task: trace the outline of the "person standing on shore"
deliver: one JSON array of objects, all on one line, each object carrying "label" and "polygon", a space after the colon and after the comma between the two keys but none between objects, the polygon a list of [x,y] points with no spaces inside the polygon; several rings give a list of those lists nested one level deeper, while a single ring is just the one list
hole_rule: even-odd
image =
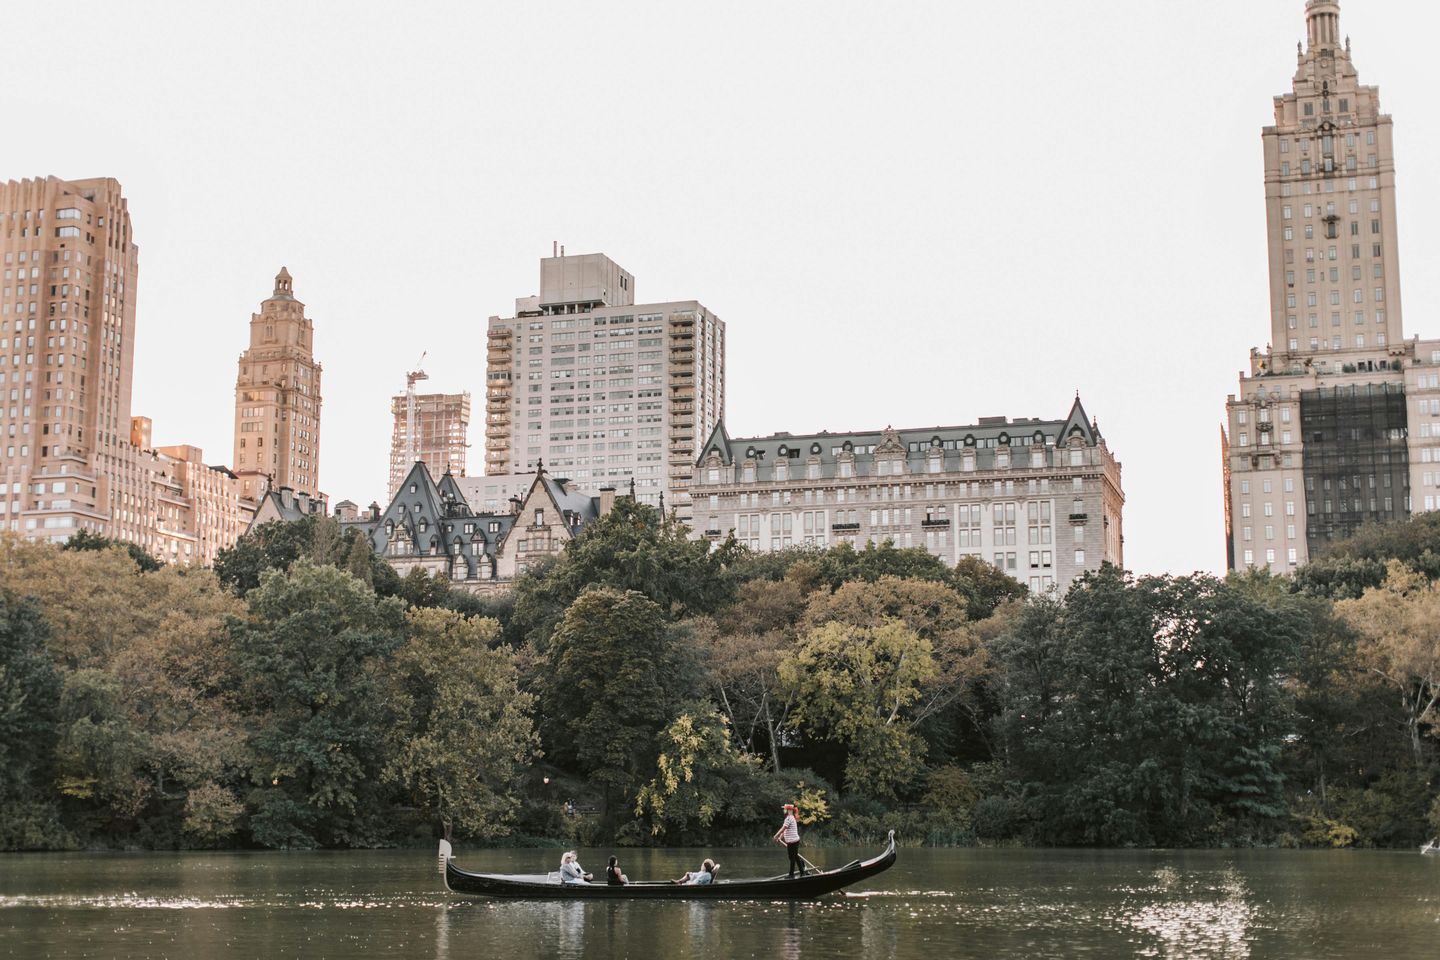
[{"label": "person standing on shore", "polygon": [[774,836],[774,841],[785,844],[789,857],[789,877],[793,878],[797,871],[803,876],[805,872],[799,852],[800,844],[800,836],[796,817],[797,807],[791,803],[786,803],[783,808],[786,816],[781,827]]}]

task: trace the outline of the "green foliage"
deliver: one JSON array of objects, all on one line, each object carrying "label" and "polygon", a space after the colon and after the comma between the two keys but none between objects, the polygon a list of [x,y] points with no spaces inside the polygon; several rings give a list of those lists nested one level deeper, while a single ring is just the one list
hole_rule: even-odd
[{"label": "green foliage", "polygon": [[63,841],[64,832],[48,790],[57,738],[57,711],[62,681],[45,648],[48,630],[34,601],[18,601],[6,592],[0,590],[0,850],[31,849]]},{"label": "green foliage", "polygon": [[686,526],[661,517],[656,509],[623,497],[607,515],[591,523],[582,535],[568,542],[562,555],[554,561],[538,565],[515,586],[515,634],[542,650],[563,614],[585,590],[596,587],[638,592],[653,601],[665,617],[676,619],[712,611],[728,598],[727,580],[721,575],[730,555],[724,550],[713,553],[706,542],[690,540]]},{"label": "green foliage", "polygon": [[267,571],[249,597],[249,615],[232,626],[237,674],[244,678],[254,782],[261,786],[251,830],[257,842],[268,846],[369,845],[384,831],[378,784],[383,765],[385,663],[404,639],[403,607],[397,599],[378,599],[352,576],[337,569],[299,560],[287,572]]},{"label": "green foliage", "polygon": [[158,570],[163,566],[161,562],[138,545],[128,541],[108,538],[87,530],[80,530],[69,538],[62,547],[66,550],[87,551],[97,551],[115,548],[124,550],[142,572],[152,572]]},{"label": "green foliage", "polygon": [[762,824],[782,802],[780,790],[762,774],[760,760],[736,749],[727,720],[709,704],[690,704],[661,732],[657,777],[637,792],[636,815],[648,819],[652,835],[686,843],[701,843],[713,827],[734,824]]},{"label": "green foliage", "polygon": [[943,583],[950,581],[951,571],[942,560],[922,548],[898,548],[889,540],[879,544],[868,543],[859,552],[848,542],[843,542],[815,556],[819,578],[833,590],[846,583],[857,581],[874,582],[884,577],[930,580]]},{"label": "green foliage", "polygon": [[998,722],[1012,765],[1023,786],[1023,810],[1036,838],[1046,843],[1138,845],[1205,843],[1220,824],[1245,833],[1274,828],[1284,809],[1278,761],[1285,708],[1281,679],[1294,662],[1306,624],[1306,614],[1283,593],[1201,576],[1131,578],[1108,566],[1075,584],[1063,605],[1040,600],[996,646],[1004,677],[1005,710]]},{"label": "green foliage", "polygon": [[316,565],[332,566],[348,572],[381,596],[394,596],[403,592],[400,579],[386,562],[376,555],[363,534],[355,529],[343,530],[336,518],[319,515],[309,515],[297,521],[272,521],[258,525],[239,538],[233,546],[217,553],[213,569],[223,584],[242,598],[259,586],[264,573],[271,570],[286,571],[299,560],[305,559]]},{"label": "green foliage", "polygon": [[513,788],[518,769],[532,759],[538,743],[530,717],[535,697],[519,690],[516,657],[509,648],[491,649],[500,631],[494,620],[468,619],[451,611],[412,609],[407,618],[411,638],[397,653],[388,672],[391,717],[387,735],[390,760],[385,779],[403,785],[411,802],[439,823],[447,840],[455,833],[487,841],[506,835],[520,803]]},{"label": "green foliage", "polygon": [[1330,560],[1365,560],[1385,562],[1395,560],[1433,580],[1440,577],[1440,513],[1423,511],[1406,520],[1364,526],[1351,537],[1333,544],[1321,559]]},{"label": "green foliage", "polygon": [[675,687],[683,678],[678,652],[659,606],[638,591],[591,587],[579,595],[565,612],[543,656],[543,666],[536,680],[544,741],[551,761],[578,771],[612,792],[628,796],[640,785],[642,772],[654,768],[656,753],[655,738],[688,691]]},{"label": "green foliage", "polygon": [[846,788],[881,798],[892,798],[917,775],[926,744],[912,731],[910,708],[922,699],[923,687],[937,674],[931,645],[899,620],[888,618],[872,628],[832,621],[808,631],[795,651],[779,667],[780,680],[794,700],[791,716],[818,736],[845,743],[850,750],[846,768]]}]

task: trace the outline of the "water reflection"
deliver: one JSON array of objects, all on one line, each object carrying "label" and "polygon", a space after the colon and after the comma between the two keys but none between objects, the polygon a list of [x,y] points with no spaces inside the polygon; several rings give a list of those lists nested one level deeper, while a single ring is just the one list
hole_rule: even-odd
[{"label": "water reflection", "polygon": [[1254,913],[1244,879],[1233,865],[1229,865],[1215,878],[1185,878],[1172,867],[1162,867],[1154,873],[1153,900],[1135,910],[1127,919],[1131,926],[1159,939],[1159,956],[1167,958],[1211,957],[1244,960],[1250,956],[1250,927]]},{"label": "water reflection", "polygon": [[[188,958],[319,956],[340,960],[380,957],[447,960],[497,955],[503,960],[776,957],[786,960],[953,957],[986,960],[1062,956],[1204,960],[1212,958],[1304,960],[1366,956],[1433,960],[1440,909],[1440,862],[1412,854],[1252,852],[906,850],[895,870],[852,895],[811,902],[488,901],[463,899],[440,890],[427,856],[411,852],[296,855],[11,856],[0,860],[0,960],[37,957]],[[487,851],[485,859],[501,870],[524,869],[536,859],[535,851]],[[662,875],[693,859],[689,853],[654,852],[648,875]]]}]

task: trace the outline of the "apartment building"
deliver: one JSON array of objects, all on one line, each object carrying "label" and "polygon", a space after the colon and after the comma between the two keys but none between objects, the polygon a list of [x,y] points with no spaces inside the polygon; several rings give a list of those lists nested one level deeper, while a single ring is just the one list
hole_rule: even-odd
[{"label": "apartment building", "polygon": [[241,481],[242,497],[257,502],[270,487],[287,489],[319,497],[321,389],[322,367],[313,357],[313,321],[306,316],[305,305],[294,297],[292,277],[283,265],[275,278],[272,296],[262,302],[260,312],[251,316],[249,345],[239,358],[235,394],[234,471]]},{"label": "apartment building", "polygon": [[471,397],[469,391],[455,394],[434,393],[414,395],[412,405],[410,393],[394,395],[391,406],[393,422],[388,495],[392,499],[416,461],[424,462],[432,476],[440,476],[448,473],[461,478],[467,471],[468,431],[471,414]]},{"label": "apartment building", "polygon": [[590,491],[634,482],[637,499],[657,506],[663,498],[667,509],[688,522],[691,515],[689,489],[700,444],[723,415],[725,391],[725,323],[696,299],[637,304],[634,277],[603,254],[567,255],[558,247],[553,257],[541,259],[540,294],[516,300],[515,317],[488,319],[485,474],[512,476],[534,471],[542,462],[554,475],[566,477],[575,488]]},{"label": "apartment building", "polygon": [[1401,307],[1393,120],[1381,108],[1378,88],[1360,84],[1348,37],[1342,41],[1336,0],[1307,0],[1307,41],[1301,45],[1291,90],[1274,99],[1275,123],[1262,131],[1270,279],[1271,344],[1263,351],[1253,349],[1237,393],[1229,396],[1222,446],[1226,492],[1228,562],[1231,568],[1260,567],[1286,573],[1366,523],[1396,520],[1440,505],[1440,340],[1405,339]]},{"label": "apartment building", "polygon": [[1120,465],[1077,397],[1067,416],[1058,420],[986,417],[970,425],[847,433],[777,434],[731,439],[722,421],[707,440],[696,464],[698,476],[691,488],[695,514],[693,534],[716,542],[732,535],[754,551],[767,552],[793,548],[890,542],[901,548],[921,547],[953,566],[963,555],[979,556],[1038,592],[1067,589],[1074,579],[1106,562],[1123,566],[1123,494]]}]

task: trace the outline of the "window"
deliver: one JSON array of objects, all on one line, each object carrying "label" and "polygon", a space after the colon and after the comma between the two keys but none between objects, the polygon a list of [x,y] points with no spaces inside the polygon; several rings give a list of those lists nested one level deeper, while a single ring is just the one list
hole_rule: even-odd
[{"label": "window", "polygon": [[1086,559],[1084,549],[1078,548],[1074,550],[1074,561],[1077,566],[1084,566]]}]

